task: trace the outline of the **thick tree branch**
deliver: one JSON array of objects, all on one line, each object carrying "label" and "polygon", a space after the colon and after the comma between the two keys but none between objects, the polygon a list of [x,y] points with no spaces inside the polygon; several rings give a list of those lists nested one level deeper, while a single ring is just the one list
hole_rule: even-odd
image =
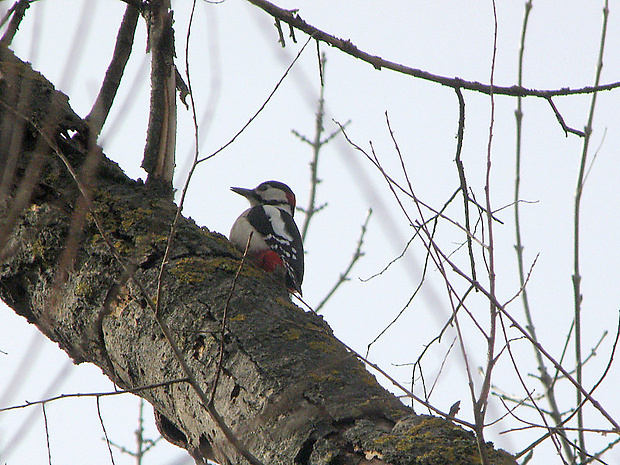
[{"label": "thick tree branch", "polygon": [[[224,310],[241,256],[224,237],[197,226],[190,220],[180,217],[164,275],[157,319],[143,294],[154,295],[161,262],[176,208],[172,202],[154,196],[143,184],[127,178],[115,164],[102,156],[92,179],[80,180],[89,191],[89,202],[78,202],[83,195],[60,157],[60,152],[79,178],[82,166],[89,163],[80,144],[64,135],[67,130],[84,126],[53,86],[5,48],[0,48],[0,128],[22,127],[16,168],[11,171],[7,199],[0,204],[0,226],[7,236],[0,266],[0,297],[68,353],[76,363],[87,361],[97,364],[114,382],[127,391],[154,385],[138,392],[170,423],[194,457],[226,463],[244,463],[240,453],[226,436],[231,434],[264,464],[389,464],[477,463],[475,437],[447,420],[416,415],[377,383],[360,361],[339,342],[321,318],[291,305],[287,291],[258,270],[244,266],[227,307],[226,332],[221,333]],[[89,207],[81,239],[63,280],[58,280],[58,267],[75,209]],[[180,362],[188,366],[205,393],[214,385],[221,347],[224,351],[213,409],[230,430],[225,433],[188,382],[160,384],[186,378]],[[29,182],[34,185],[12,224],[6,224],[7,212],[14,212],[14,203],[33,156],[41,163],[40,175]],[[51,101],[56,104],[44,138],[37,117],[48,112]],[[492,464],[515,464],[509,455],[488,449]],[[163,334],[160,318],[179,351],[176,356]],[[0,150],[0,167],[5,167],[11,152]],[[15,136],[10,130],[0,135],[1,145]],[[12,97],[22,95],[24,87],[31,89],[27,102]],[[137,281],[126,277],[128,267]]]}]

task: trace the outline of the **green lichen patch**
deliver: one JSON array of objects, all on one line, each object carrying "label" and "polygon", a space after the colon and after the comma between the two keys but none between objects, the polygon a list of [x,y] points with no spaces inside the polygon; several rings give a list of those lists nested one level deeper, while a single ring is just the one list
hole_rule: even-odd
[{"label": "green lichen patch", "polygon": [[213,265],[210,260],[200,257],[188,257],[177,260],[166,269],[178,280],[187,283],[197,283],[202,282],[207,278],[209,270]]},{"label": "green lichen patch", "polygon": [[291,341],[296,341],[300,339],[301,337],[301,333],[299,329],[295,328],[291,328],[284,332],[283,337],[288,340]]},{"label": "green lichen patch", "polygon": [[[365,450],[380,451],[386,462],[395,464],[428,465],[481,465],[481,460],[476,440],[473,434],[445,419],[429,416],[411,416],[398,423],[390,433],[377,435],[358,446]],[[515,464],[515,460],[503,451],[496,451],[489,442],[486,452],[490,462],[495,465]],[[364,425],[352,428],[362,430]]]}]

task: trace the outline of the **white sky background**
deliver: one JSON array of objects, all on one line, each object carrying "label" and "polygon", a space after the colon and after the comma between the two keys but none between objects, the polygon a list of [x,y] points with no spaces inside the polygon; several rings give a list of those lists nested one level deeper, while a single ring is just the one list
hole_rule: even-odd
[{"label": "white sky background", "polygon": [[[412,232],[379,173],[339,136],[321,153],[318,202],[330,204],[312,221],[306,246],[305,301],[317,305],[345,268],[354,250],[368,207],[373,208],[362,257],[348,282],[337,293],[322,313],[339,338],[361,352],[397,314],[417,285],[425,253],[419,243],[383,275],[368,282],[359,281],[378,272],[403,249]],[[417,196],[439,209],[459,185],[454,162],[459,107],[453,89],[373,67],[321,44],[327,55],[325,132],[337,129],[332,120],[351,121],[346,133],[365,149],[370,139],[387,171],[403,180],[385,122],[387,110]],[[526,267],[540,254],[527,287],[539,337],[546,348],[558,359],[573,318],[572,263],[573,198],[582,146],[581,138],[565,135],[546,101],[527,97],[524,104],[521,199],[536,202],[521,205]],[[283,8],[299,8],[301,18],[325,31],[350,40],[361,49],[390,60],[441,75],[488,83],[493,45],[492,2],[366,1],[275,2]],[[201,128],[201,157],[225,144],[259,108],[307,38],[301,33],[282,50],[271,18],[246,2],[231,0],[215,5],[198,2],[190,49],[190,71]],[[296,191],[299,206],[307,205],[311,150],[291,133],[293,129],[312,139],[319,79],[315,43],[311,43],[263,112],[229,148],[197,169],[183,211],[199,224],[226,234],[237,215],[246,208],[243,199],[229,191],[230,186],[252,187],[269,178],[284,181]],[[586,355],[607,329],[610,333],[584,371],[587,389],[599,379],[606,365],[616,329],[620,300],[619,201],[620,89],[599,94],[588,159],[599,149],[586,184],[582,205],[583,349]],[[69,61],[84,2],[60,0],[33,3],[14,44],[14,50],[68,95],[75,111],[84,117],[90,109],[109,61],[125,5],[117,0],[88,0],[82,54]],[[545,89],[592,85],[599,48],[603,1],[562,1],[534,1],[525,47],[524,86]],[[0,407],[46,398],[59,393],[113,391],[112,383],[94,365],[71,366],[66,355],[8,308],[0,309],[0,354]],[[440,273],[431,265],[426,284],[402,317],[371,349],[369,357],[410,388],[411,367],[395,365],[413,362],[451,314]],[[114,108],[103,134],[103,150],[132,177],[145,177],[140,166],[148,118],[149,70],[144,64],[145,26],[140,20],[133,53]],[[46,407],[53,463],[111,463],[93,398],[55,401]],[[0,414],[0,461],[7,464],[48,463],[43,420],[40,406]],[[495,210],[514,201],[515,98],[496,96],[492,175],[492,204]],[[467,114],[462,156],[471,189],[482,202],[489,128],[490,97],[464,90]],[[498,2],[498,35],[495,85],[516,85],[518,50],[525,2]],[[444,411],[461,399],[461,418],[473,422],[467,380],[457,343],[449,355],[430,401]],[[496,214],[505,223],[494,225],[499,298],[506,302],[518,291],[512,208]],[[101,399],[102,416],[110,439],[131,449],[137,424],[138,400],[128,395]],[[602,84],[620,80],[620,2],[611,2]],[[177,186],[182,186],[193,151],[192,115],[179,104]],[[487,430],[487,439],[514,453],[544,433],[541,429],[500,435],[502,431],[521,424],[509,420]],[[587,120],[590,95],[554,99],[567,124],[582,130]],[[620,419],[617,385],[620,369],[615,364],[595,396],[613,417]],[[501,358],[493,380],[499,389],[521,398],[524,394],[507,356]],[[453,330],[423,358],[427,383],[431,385],[453,340]],[[183,74],[188,2],[175,2],[177,65]],[[463,315],[462,320],[472,367],[483,365],[487,351],[479,334]],[[180,449],[162,443],[143,460],[145,464],[191,463]],[[532,351],[524,340],[513,344],[522,374],[537,373]],[[437,239],[448,253],[465,239],[461,232],[443,223]],[[537,449],[532,464],[560,463],[550,442]],[[562,410],[574,405],[574,391],[564,381],[559,388]],[[476,296],[469,307],[484,322],[489,305]],[[589,427],[611,427],[590,407],[585,420]],[[588,436],[591,453],[615,438]],[[134,459],[114,449],[115,464],[134,464]],[[467,253],[463,247],[452,258],[468,270]],[[503,406],[494,398],[489,420],[504,414]],[[460,197],[447,212],[462,222]],[[149,406],[146,413],[147,436],[156,437]],[[525,325],[519,300],[508,308]],[[604,456],[607,463],[620,463],[620,450]],[[15,433],[25,424],[21,443],[12,448]],[[539,419],[521,407],[516,413],[537,423]],[[541,393],[541,385],[526,375],[530,387]],[[40,42],[33,55],[31,49],[33,36]],[[564,366],[572,367],[572,346]],[[0,2],[2,14],[11,4]],[[49,387],[61,372],[61,382]],[[423,395],[419,382],[413,391]],[[466,283],[454,279],[462,290]]]}]

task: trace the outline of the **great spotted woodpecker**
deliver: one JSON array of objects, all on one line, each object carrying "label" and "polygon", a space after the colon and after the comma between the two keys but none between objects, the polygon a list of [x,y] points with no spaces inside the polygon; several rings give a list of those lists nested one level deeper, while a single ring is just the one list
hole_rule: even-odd
[{"label": "great spotted woodpecker", "polygon": [[293,219],[296,203],[295,195],[286,184],[276,181],[267,181],[252,189],[232,187],[232,191],[245,197],[250,203],[251,207],[240,215],[232,226],[230,233],[230,240],[239,250],[245,250],[251,231],[252,235],[248,250],[248,257],[258,267],[268,272],[273,273],[283,279],[288,289],[301,295],[301,287],[304,271],[304,255],[301,235]]}]

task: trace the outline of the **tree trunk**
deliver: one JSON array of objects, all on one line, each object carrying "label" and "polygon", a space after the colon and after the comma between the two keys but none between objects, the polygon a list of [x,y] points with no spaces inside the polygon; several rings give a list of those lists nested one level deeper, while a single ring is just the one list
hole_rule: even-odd
[{"label": "tree trunk", "polygon": [[[155,385],[135,392],[150,402],[158,412],[165,435],[186,447],[197,460],[212,459],[222,464],[244,463],[249,454],[265,464],[480,464],[480,454],[472,434],[444,419],[417,415],[379,385],[362,363],[335,338],[321,317],[293,306],[283,285],[272,282],[266,274],[245,264],[236,278],[241,256],[224,237],[180,216],[158,292],[158,275],[177,207],[140,182],[128,179],[116,164],[106,158],[97,147],[88,147],[87,125],[69,108],[67,98],[8,50],[0,47],[0,165],[2,169],[0,208],[0,297],[70,355],[75,363],[90,362],[98,365],[111,380],[125,390]],[[516,463],[512,457],[489,446],[486,452],[492,464]],[[164,333],[167,327],[183,358],[183,367]],[[210,397],[217,382],[212,404],[197,396],[195,385]],[[151,305],[154,301],[159,309],[157,317]],[[227,327],[221,331],[225,310]],[[231,433],[240,443],[233,445]]]}]

